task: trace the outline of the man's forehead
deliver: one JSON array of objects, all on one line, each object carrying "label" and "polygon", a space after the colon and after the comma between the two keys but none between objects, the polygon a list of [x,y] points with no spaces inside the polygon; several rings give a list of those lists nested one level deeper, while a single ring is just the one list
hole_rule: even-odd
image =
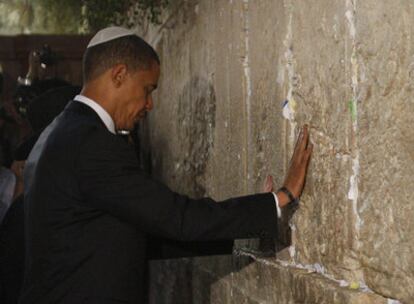
[{"label": "man's forehead", "polygon": [[137,81],[144,81],[145,85],[147,86],[151,86],[157,87],[160,73],[160,68],[158,64],[157,65],[153,65],[150,69],[140,70],[138,70],[136,74],[137,78]]}]

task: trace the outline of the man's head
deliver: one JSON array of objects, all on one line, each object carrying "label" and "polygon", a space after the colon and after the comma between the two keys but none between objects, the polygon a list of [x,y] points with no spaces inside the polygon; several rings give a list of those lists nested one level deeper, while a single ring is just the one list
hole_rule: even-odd
[{"label": "man's head", "polygon": [[82,93],[100,103],[108,112],[114,121],[116,129],[132,129],[134,125],[146,112],[151,110],[153,106],[151,94],[157,87],[160,70],[158,55],[150,45],[130,31],[122,28],[112,27],[99,31],[92,39],[84,55],[83,64],[84,88]]}]

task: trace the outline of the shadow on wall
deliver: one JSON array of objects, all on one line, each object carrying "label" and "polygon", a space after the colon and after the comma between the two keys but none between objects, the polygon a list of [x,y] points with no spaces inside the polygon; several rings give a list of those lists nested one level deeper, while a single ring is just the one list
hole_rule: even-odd
[{"label": "shadow on wall", "polygon": [[194,197],[201,197],[207,194],[204,177],[207,165],[214,143],[215,120],[216,110],[216,97],[214,88],[211,82],[202,77],[195,76],[185,85],[181,94],[178,99],[177,116],[178,122],[176,132],[179,143],[181,147],[181,152],[175,162],[177,164],[175,173],[180,183],[184,185],[186,189],[179,189]]},{"label": "shadow on wall", "polygon": [[[217,295],[214,294],[214,285],[232,272],[238,272],[252,263],[251,258],[244,256],[239,256],[225,255],[227,256],[203,257],[192,259],[189,258],[158,261],[150,261],[150,273],[151,283],[148,304],[184,304],[188,303],[207,304],[215,303],[215,298],[217,301]],[[218,295],[218,298],[225,299]],[[210,271],[214,268],[214,272]]]},{"label": "shadow on wall", "polygon": [[[194,76],[186,84],[178,97],[176,108],[176,112],[171,115],[177,120],[175,129],[170,130],[171,134],[167,134],[167,138],[163,138],[157,133],[157,143],[151,143],[150,126],[147,121],[141,127],[141,161],[145,170],[155,178],[163,180],[163,173],[166,168],[172,168],[173,174],[175,191],[197,198],[208,195],[205,177],[209,158],[214,146],[214,140],[216,108],[216,97],[213,84],[203,77]],[[233,252],[233,241],[197,242],[181,242],[156,238],[151,238],[148,245],[150,261],[149,266],[149,303],[210,303],[212,286],[222,278],[249,265],[253,260],[238,253],[242,251],[251,251],[251,247],[239,248]],[[289,246],[291,242],[291,235],[287,223],[293,214],[295,209],[289,208],[279,226],[280,238],[276,240],[253,240],[259,245],[254,247],[255,255],[264,256],[275,256],[275,253]],[[220,272],[213,274],[208,271],[211,261],[220,264]],[[214,258],[191,259],[187,257],[207,256],[220,255]],[[170,146],[175,146],[178,151],[170,152]],[[174,159],[171,155],[178,155]]]},{"label": "shadow on wall", "polygon": [[[287,260],[290,253],[286,250],[290,244],[290,229],[285,237],[289,237],[289,242],[284,243],[279,240],[267,239],[257,240],[259,244],[258,249],[252,250],[245,248],[241,248],[231,251],[231,244],[224,242],[194,242],[183,243],[161,240],[156,241],[156,245],[162,248],[164,256],[159,258],[163,260],[149,260],[148,271],[149,278],[148,285],[148,303],[153,304],[162,303],[166,304],[187,303],[209,304],[214,303],[217,299],[222,297],[217,291],[217,284],[220,284],[221,279],[229,276],[233,273],[238,273],[255,261],[247,254],[252,253],[257,257],[275,257],[275,255],[280,259]],[[289,220],[296,210],[296,207],[290,207],[283,222]],[[184,248],[188,251],[181,256],[176,254]],[[168,253],[173,253],[172,259],[164,254]],[[228,252],[224,251],[226,245]],[[192,251],[193,254],[187,254]]]},{"label": "shadow on wall", "polygon": [[[173,172],[169,173],[175,181],[174,191],[188,195],[194,198],[199,198],[208,195],[205,186],[205,174],[207,165],[214,142],[215,119],[216,109],[216,97],[213,85],[206,79],[195,75],[184,87],[177,100],[172,101],[177,103],[176,112],[170,116],[175,118],[179,123],[174,123],[176,129],[171,131],[167,139],[157,134],[157,142],[153,143],[150,136],[151,132],[148,120],[140,125],[141,148],[141,163],[144,170],[152,176],[157,179],[163,180],[163,174],[165,167],[172,168]],[[169,146],[176,145],[178,150],[170,154]],[[171,155],[179,155],[173,159]]]}]

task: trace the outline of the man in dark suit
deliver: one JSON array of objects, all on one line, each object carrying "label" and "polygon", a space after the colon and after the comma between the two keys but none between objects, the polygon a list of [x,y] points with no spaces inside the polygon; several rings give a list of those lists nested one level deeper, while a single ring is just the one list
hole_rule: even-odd
[{"label": "man in dark suit", "polygon": [[160,71],[159,59],[156,53],[148,44],[133,33],[122,28],[112,27],[98,32],[90,42],[84,56],[84,85],[82,91],[46,129],[41,135],[30,155],[26,165],[25,182],[26,273],[20,304],[37,303],[87,303],[91,304],[120,303],[140,303],[143,293],[144,258],[147,234],[179,240],[213,240],[256,237],[275,237],[277,233],[277,218],[281,208],[301,194],[312,148],[306,126],[300,135],[284,185],[277,193],[266,193],[234,198],[221,202],[216,202],[209,198],[194,200],[173,192],[163,185],[147,177],[140,169],[133,149],[119,133],[125,133],[153,107],[152,92],[156,89]]}]

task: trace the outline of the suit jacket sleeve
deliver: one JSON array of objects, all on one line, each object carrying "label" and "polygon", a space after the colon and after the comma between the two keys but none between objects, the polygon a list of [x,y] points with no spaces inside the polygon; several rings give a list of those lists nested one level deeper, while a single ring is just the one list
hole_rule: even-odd
[{"label": "suit jacket sleeve", "polygon": [[271,193],[260,194],[229,199],[222,202],[216,202],[209,198],[194,200],[175,193],[160,183],[149,178],[140,170],[134,151],[121,137],[110,134],[106,130],[94,129],[82,141],[75,165],[75,170],[85,206],[101,210],[137,226],[148,233],[178,240],[210,240],[261,237],[276,237],[277,231],[277,217],[274,199]]}]

